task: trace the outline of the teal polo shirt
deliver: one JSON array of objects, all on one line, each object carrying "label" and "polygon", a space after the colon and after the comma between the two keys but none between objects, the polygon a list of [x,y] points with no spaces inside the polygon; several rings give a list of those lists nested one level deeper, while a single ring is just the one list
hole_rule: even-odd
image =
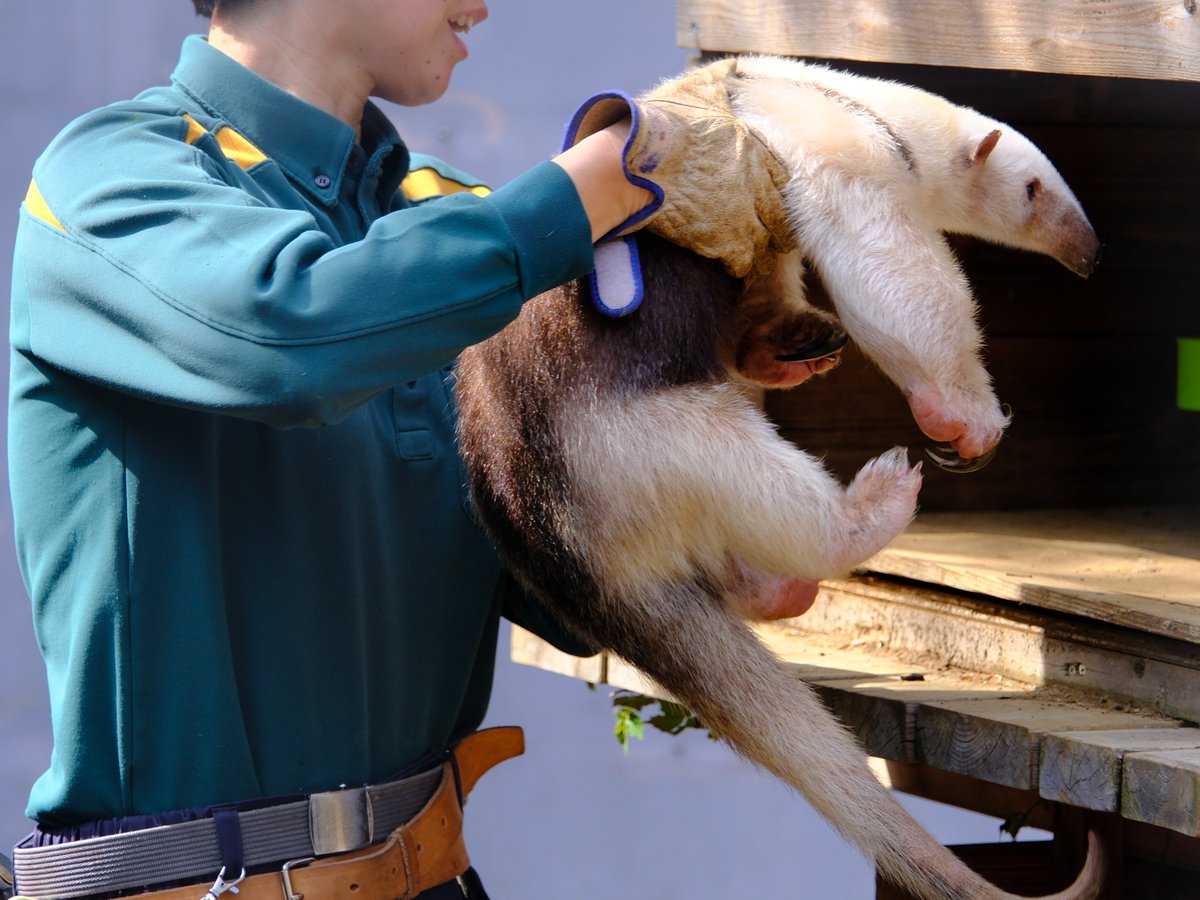
[{"label": "teal polo shirt", "polygon": [[[454,441],[452,396],[445,371],[462,348],[490,336],[515,317],[524,300],[591,269],[590,229],[576,192],[563,170],[546,161],[490,195],[439,161],[409,153],[381,111],[367,106],[360,143],[348,126],[268,83],[198,38],[188,38],[170,84],[83,116],[66,128],[37,161],[17,232],[12,291],[9,457],[17,550],[48,672],[54,743],[49,769],[33,787],[28,814],[50,828],[91,820],[321,790],[379,780],[464,736],[482,721],[491,685],[498,620],[505,602],[499,561],[471,514]],[[511,594],[510,616],[538,628],[539,612]]]}]

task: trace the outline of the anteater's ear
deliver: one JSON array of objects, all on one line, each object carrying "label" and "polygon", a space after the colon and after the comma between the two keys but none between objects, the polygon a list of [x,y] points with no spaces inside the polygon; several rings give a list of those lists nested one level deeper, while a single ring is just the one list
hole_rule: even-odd
[{"label": "anteater's ear", "polygon": [[968,163],[971,166],[982,164],[987,158],[995,147],[1001,135],[1001,131],[997,129],[990,132],[982,138],[978,144],[969,152]]}]

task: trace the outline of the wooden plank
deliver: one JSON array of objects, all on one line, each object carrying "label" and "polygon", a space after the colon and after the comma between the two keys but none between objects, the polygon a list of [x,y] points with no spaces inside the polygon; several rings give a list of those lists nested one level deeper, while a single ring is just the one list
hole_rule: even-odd
[{"label": "wooden plank", "polygon": [[[1112,646],[1098,647],[1079,642],[1048,639],[1043,650],[1049,684],[1057,684],[1092,693],[1119,712],[1127,704],[1135,704],[1147,709],[1187,721],[1200,721],[1200,674],[1195,667],[1200,660],[1194,658],[1184,665],[1143,655],[1130,633],[1126,630],[1123,641],[1119,633],[1109,633]],[[1081,632],[1094,630],[1084,625]]]},{"label": "wooden plank", "polygon": [[917,680],[896,678],[835,680],[816,683],[814,687],[824,703],[857,739],[870,756],[901,762],[916,762],[915,743],[916,711],[921,704],[936,701],[995,699],[1024,695],[1032,691],[1033,687],[963,675],[930,672]]},{"label": "wooden plank", "polygon": [[983,0],[910,3],[903,0],[856,0],[852,5],[816,0],[677,0],[677,41],[681,47],[700,51],[751,52],[902,63],[1193,81],[1200,80],[1200,23],[1194,0],[1138,0],[1134,3],[1102,0]]},{"label": "wooden plank", "polygon": [[[901,765],[903,771],[942,772],[939,784],[958,776],[1035,796],[1038,790],[1054,801],[1067,800],[1081,808],[1111,809],[1113,792],[1120,792],[1120,812],[1139,821],[1187,835],[1200,835],[1196,809],[1200,790],[1200,729],[1179,727],[1181,723],[1146,713],[1091,706],[1081,695],[1030,688],[972,673],[914,672],[907,664],[848,650],[834,652],[834,666],[797,664],[796,671],[815,675],[814,689],[874,757]],[[604,679],[613,686],[669,700],[669,693],[617,657],[579,661],[553,650],[524,632],[514,640],[514,658],[594,682]],[[858,675],[852,678],[833,678],[855,654],[861,659],[848,668],[908,671],[903,675]],[[804,641],[806,652],[826,662],[826,652]],[[975,809],[967,798],[949,801]],[[1123,765],[1118,776],[1115,761],[1123,756]]]},{"label": "wooden plank", "polygon": [[604,654],[583,658],[570,655],[557,649],[547,642],[521,627],[512,625],[510,655],[515,662],[596,684],[605,682],[605,661]]},{"label": "wooden plank", "polygon": [[894,656],[871,653],[874,640],[843,641],[836,636],[823,635],[788,627],[775,623],[759,623],[754,626],[757,636],[774,653],[789,664],[797,677],[808,682],[817,682],[852,679],[923,676],[927,671],[925,667],[911,660],[905,660]]},{"label": "wooden plank", "polygon": [[916,761],[944,770],[968,775],[1019,789],[1031,789],[1038,786],[1038,762],[1041,735],[1052,732],[1105,730],[1117,728],[1162,728],[1171,721],[1162,717],[1132,712],[1119,712],[1088,706],[1076,701],[1021,698],[1006,698],[997,700],[933,701],[920,705],[916,711]]},{"label": "wooden plank", "polygon": [[897,80],[932,91],[962,105],[973,106],[1001,121],[1024,127],[1046,124],[1117,125],[1127,128],[1153,127],[1161,130],[1168,123],[1175,127],[1190,127],[1200,124],[1200,111],[1196,103],[1200,83],[1160,81],[1005,70],[968,69],[941,65],[893,64],[839,58],[830,63],[833,67],[865,76]]},{"label": "wooden plank", "polygon": [[873,642],[883,651],[910,662],[922,660],[935,666],[951,661],[957,669],[1000,676],[1037,686],[1047,681],[1045,653],[1046,634],[1042,623],[1029,616],[1015,615],[1012,609],[977,598],[962,598],[917,586],[863,576],[823,582],[817,601],[804,616],[758,626],[760,635],[773,631],[781,634],[779,646],[785,655],[790,652],[782,637],[790,632],[805,635],[815,632],[830,640]]},{"label": "wooden plank", "polygon": [[1045,798],[1088,809],[1107,812],[1120,812],[1124,761],[1128,753],[1200,748],[1200,728],[1124,729],[1046,734],[1042,737],[1039,782],[1039,793]]},{"label": "wooden plank", "polygon": [[1101,514],[1069,510],[1031,514],[995,513],[980,515],[948,513],[922,517],[887,549],[867,562],[866,569],[1095,619],[1192,643],[1200,643],[1200,542],[1195,539],[1200,518],[1192,508],[1123,511]]},{"label": "wooden plank", "polygon": [[995,676],[1029,685],[1057,685],[1094,694],[1098,703],[1118,710],[1130,704],[1185,720],[1200,721],[1200,661],[1192,645],[1130,631],[1107,623],[1049,614],[1034,608],[869,576],[823,582],[816,604],[803,617],[758,625],[760,637],[776,633],[772,644],[785,659],[812,642],[872,645],[875,653],[912,666],[916,673],[952,666],[980,677]]},{"label": "wooden plank", "polygon": [[1122,814],[1128,818],[1163,826],[1191,836],[1200,836],[1200,749],[1126,754],[1122,798]]}]

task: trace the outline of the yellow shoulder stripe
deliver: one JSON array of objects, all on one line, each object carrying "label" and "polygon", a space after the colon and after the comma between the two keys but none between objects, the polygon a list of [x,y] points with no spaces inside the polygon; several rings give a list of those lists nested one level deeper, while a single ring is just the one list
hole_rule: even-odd
[{"label": "yellow shoulder stripe", "polygon": [[193,117],[185,113],[183,117],[189,128],[185,137],[186,144],[192,145],[204,135],[206,131]]},{"label": "yellow shoulder stripe", "polygon": [[215,136],[219,145],[226,156],[244,169],[248,169],[254,165],[267,159],[266,155],[248,140],[228,126],[224,126],[217,131]]},{"label": "yellow shoulder stripe", "polygon": [[[261,150],[229,126],[223,126],[216,131],[214,136],[224,155],[244,169],[248,169],[268,158]],[[189,126],[184,140],[190,145],[195,143],[208,132],[194,118],[185,113],[183,117]]]},{"label": "yellow shoulder stripe", "polygon": [[492,191],[484,185],[468,185],[446,178],[432,168],[422,168],[410,172],[401,183],[401,190],[409,200],[418,200],[430,197],[467,191],[478,196],[486,196]]},{"label": "yellow shoulder stripe", "polygon": [[31,181],[24,203],[29,213],[56,228],[63,231],[67,230],[51,211],[35,181]]}]

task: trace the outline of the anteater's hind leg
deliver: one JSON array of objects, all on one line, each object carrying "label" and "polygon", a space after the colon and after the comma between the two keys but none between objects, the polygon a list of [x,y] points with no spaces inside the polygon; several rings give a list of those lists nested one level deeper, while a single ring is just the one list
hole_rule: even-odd
[{"label": "anteater's hind leg", "polygon": [[815,581],[845,572],[876,552],[904,529],[914,513],[920,470],[909,466],[902,450],[894,450],[868,463],[845,488],[815,459],[779,437],[764,415],[730,384],[677,386],[628,398],[594,399],[575,408],[560,426],[564,456],[573,495],[568,522],[569,538],[601,583],[618,590],[636,590],[641,584],[693,577],[698,571],[717,578],[728,560],[766,573]]}]

